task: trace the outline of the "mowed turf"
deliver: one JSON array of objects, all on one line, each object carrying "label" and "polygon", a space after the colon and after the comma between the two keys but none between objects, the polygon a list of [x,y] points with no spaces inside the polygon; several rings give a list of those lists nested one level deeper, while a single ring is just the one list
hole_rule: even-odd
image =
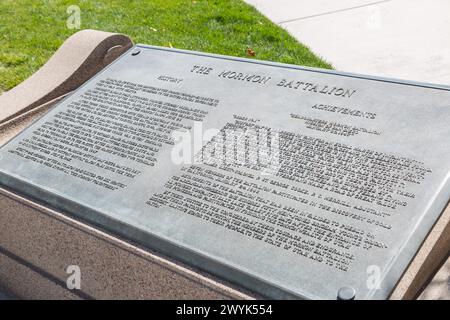
[{"label": "mowed turf", "polygon": [[239,0],[188,0],[104,1],[71,1],[1,0],[0,5],[0,92],[10,89],[28,77],[44,64],[64,41],[72,34],[79,30],[67,28],[68,15],[67,10],[70,5],[77,5],[80,9],[81,29],[95,29],[123,33],[131,37],[134,42],[236,56],[325,68],[332,67],[316,56],[306,47],[299,43],[284,30],[271,22],[252,7]]}]

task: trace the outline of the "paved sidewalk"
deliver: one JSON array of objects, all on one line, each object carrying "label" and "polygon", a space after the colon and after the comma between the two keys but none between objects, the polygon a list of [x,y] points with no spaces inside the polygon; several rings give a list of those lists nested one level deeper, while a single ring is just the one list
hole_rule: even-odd
[{"label": "paved sidewalk", "polygon": [[244,0],[254,6],[273,21],[286,29],[301,42],[307,45],[317,54],[332,64],[336,69],[344,71],[450,85],[450,0],[444,0],[333,0]]}]

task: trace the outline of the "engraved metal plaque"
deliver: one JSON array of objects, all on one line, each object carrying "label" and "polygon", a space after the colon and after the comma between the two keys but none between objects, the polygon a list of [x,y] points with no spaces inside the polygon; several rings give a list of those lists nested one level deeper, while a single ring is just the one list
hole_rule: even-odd
[{"label": "engraved metal plaque", "polygon": [[387,298],[449,200],[450,146],[450,88],[251,60],[141,45],[137,45],[0,149],[0,184],[6,187],[96,224],[110,231],[273,298],[337,299],[339,292],[350,293],[358,299]]}]

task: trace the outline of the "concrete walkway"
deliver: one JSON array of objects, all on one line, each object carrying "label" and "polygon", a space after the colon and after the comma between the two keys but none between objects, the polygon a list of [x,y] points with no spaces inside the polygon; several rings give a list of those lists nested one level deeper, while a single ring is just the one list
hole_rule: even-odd
[{"label": "concrete walkway", "polygon": [[301,42],[307,45],[317,54],[332,64],[337,70],[359,73],[450,85],[450,1],[446,0],[335,0],[244,0],[255,7],[273,21],[286,29]]}]

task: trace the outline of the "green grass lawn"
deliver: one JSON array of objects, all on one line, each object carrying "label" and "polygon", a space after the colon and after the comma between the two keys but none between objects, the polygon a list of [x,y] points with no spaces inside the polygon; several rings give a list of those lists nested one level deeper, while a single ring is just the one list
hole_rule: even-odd
[{"label": "green grass lawn", "polygon": [[28,77],[44,64],[66,38],[78,30],[67,29],[66,22],[69,16],[66,12],[69,5],[78,5],[81,10],[81,29],[95,29],[128,34],[134,42],[245,57],[249,48],[255,52],[254,58],[316,67],[331,68],[331,66],[317,57],[307,48],[298,42],[285,31],[272,23],[252,7],[239,0],[172,0],[118,1],[114,0],[106,1],[64,1],[48,0],[44,1],[28,0],[0,0],[0,92],[10,89]]}]

